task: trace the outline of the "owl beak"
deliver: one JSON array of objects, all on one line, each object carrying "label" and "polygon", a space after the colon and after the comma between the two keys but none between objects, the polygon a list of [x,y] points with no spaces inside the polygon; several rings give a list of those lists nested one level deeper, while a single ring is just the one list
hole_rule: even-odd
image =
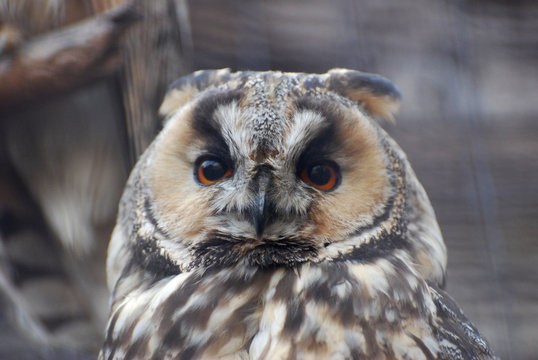
[{"label": "owl beak", "polygon": [[266,225],[267,225],[270,210],[269,201],[267,195],[268,189],[270,182],[270,176],[260,176],[258,179],[258,190],[255,197],[255,201],[252,210],[251,214],[253,222],[255,227],[257,238],[261,239]]}]

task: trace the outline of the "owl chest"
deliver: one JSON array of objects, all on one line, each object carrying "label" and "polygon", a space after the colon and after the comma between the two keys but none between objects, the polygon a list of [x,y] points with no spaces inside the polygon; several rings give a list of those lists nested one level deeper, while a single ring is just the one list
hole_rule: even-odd
[{"label": "owl chest", "polygon": [[362,267],[357,268],[330,264],[326,266],[305,266],[300,270],[279,269],[268,271],[245,267],[239,267],[213,272],[209,271],[180,274],[160,281],[145,289],[136,290],[114,305],[101,359],[153,358],[158,359],[315,359],[320,358],[343,359],[403,359],[411,353],[413,359],[428,359],[427,355],[438,353],[438,344],[430,324],[432,315],[429,311],[427,289],[418,282],[409,283],[402,276]]},{"label": "owl chest", "polygon": [[[276,271],[269,275],[246,277],[228,283],[224,278],[205,287],[202,282],[200,288],[190,294],[190,300],[176,319],[176,325],[171,330],[184,329],[182,351],[192,348],[198,358],[285,359],[332,358],[336,359],[369,358],[397,358],[398,349],[405,349],[405,353],[416,351],[418,360],[424,354],[412,338],[419,336],[436,342],[425,316],[417,311],[417,298],[403,298],[398,302],[391,301],[383,292],[369,291],[346,273],[326,273],[315,270],[310,273],[303,271],[300,275],[290,271]],[[435,353],[435,344],[431,350]]]},{"label": "owl chest", "polygon": [[[329,303],[312,294],[304,292],[294,293],[284,296],[274,287],[256,295],[246,291],[242,293],[224,294],[211,307],[188,310],[176,320],[189,330],[188,340],[185,344],[187,348],[195,343],[198,348],[196,352],[201,358],[275,359],[332,358],[351,359],[352,347],[367,348],[367,336],[363,334],[365,330],[360,324],[365,319],[352,313],[353,303],[345,304],[334,297]],[[372,334],[376,332],[372,329],[367,329]]]}]

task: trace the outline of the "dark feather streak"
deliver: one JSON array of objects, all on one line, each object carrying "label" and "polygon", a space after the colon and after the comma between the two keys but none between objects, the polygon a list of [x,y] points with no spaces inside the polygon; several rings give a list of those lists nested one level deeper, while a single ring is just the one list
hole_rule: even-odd
[{"label": "dark feather streak", "polygon": [[226,105],[241,99],[241,91],[235,91],[219,92],[216,90],[208,92],[197,104],[193,111],[192,127],[198,134],[202,138],[206,140],[208,153],[216,156],[228,162],[230,166],[232,165],[230,157],[230,150],[222,134],[220,123],[214,117],[214,112],[221,106]]},{"label": "dark feather streak", "polygon": [[318,249],[312,242],[306,239],[296,238],[282,238],[275,240],[268,240],[262,243],[253,243],[253,240],[241,237],[233,237],[226,234],[214,234],[194,248],[194,260],[190,267],[208,267],[212,266],[225,267],[231,266],[237,263],[241,260],[245,259],[249,265],[265,268],[276,266],[282,266],[293,267],[299,264],[315,260],[318,254]]}]

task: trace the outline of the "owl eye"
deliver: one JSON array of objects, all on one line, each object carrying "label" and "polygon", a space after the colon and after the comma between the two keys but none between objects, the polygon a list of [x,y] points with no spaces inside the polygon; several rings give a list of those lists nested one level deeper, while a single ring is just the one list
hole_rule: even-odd
[{"label": "owl eye", "polygon": [[327,191],[333,190],[339,184],[340,180],[340,174],[339,170],[338,165],[332,162],[314,162],[305,167],[301,170],[300,175],[301,179],[308,184],[313,186],[318,189],[322,190]]},{"label": "owl eye", "polygon": [[213,184],[222,179],[232,175],[232,169],[228,166],[221,160],[217,158],[203,158],[197,161],[197,166],[195,174],[197,179],[201,184],[208,185]]}]

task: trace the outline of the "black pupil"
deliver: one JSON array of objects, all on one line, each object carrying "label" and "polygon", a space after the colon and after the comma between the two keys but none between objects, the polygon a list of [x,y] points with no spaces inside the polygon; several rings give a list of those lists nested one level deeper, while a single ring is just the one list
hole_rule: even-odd
[{"label": "black pupil", "polygon": [[320,186],[327,184],[330,180],[332,175],[330,167],[326,165],[320,164],[316,165],[314,165],[309,168],[308,173],[309,178],[312,183],[313,183]]},{"label": "black pupil", "polygon": [[202,170],[202,172],[205,178],[210,181],[215,181],[220,179],[224,176],[226,172],[226,169],[223,165],[223,164],[217,161],[213,160],[206,160],[201,164]]}]

